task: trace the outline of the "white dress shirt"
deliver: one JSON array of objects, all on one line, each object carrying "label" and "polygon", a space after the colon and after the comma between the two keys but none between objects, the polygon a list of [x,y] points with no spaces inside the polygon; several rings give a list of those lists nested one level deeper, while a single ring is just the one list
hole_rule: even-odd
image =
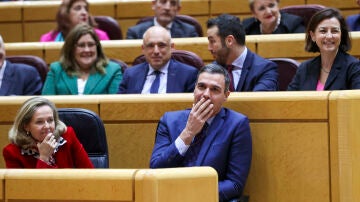
[{"label": "white dress shirt", "polygon": [[[160,83],[159,87],[158,94],[165,94],[167,89],[167,82],[168,68],[170,61],[169,61],[165,64],[166,65],[158,70],[161,72],[160,77]],[[155,79],[156,77],[156,73],[155,75],[154,71],[157,71],[149,65],[149,69],[141,94],[150,94],[150,90],[151,86]]]}]

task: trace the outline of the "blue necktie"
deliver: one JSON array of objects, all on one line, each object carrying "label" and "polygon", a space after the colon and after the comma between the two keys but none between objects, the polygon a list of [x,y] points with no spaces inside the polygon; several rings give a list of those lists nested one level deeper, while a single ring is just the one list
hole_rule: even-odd
[{"label": "blue necktie", "polygon": [[207,133],[208,124],[206,122],[200,132],[200,133],[195,136],[193,141],[188,149],[188,150],[185,155],[184,164],[184,166],[191,167],[191,166],[195,166],[198,156],[199,153],[202,147],[202,143],[203,143]]},{"label": "blue necktie", "polygon": [[158,93],[158,91],[160,83],[160,76],[161,72],[157,70],[153,72],[156,76],[156,77],[152,84],[150,89],[150,93]]}]

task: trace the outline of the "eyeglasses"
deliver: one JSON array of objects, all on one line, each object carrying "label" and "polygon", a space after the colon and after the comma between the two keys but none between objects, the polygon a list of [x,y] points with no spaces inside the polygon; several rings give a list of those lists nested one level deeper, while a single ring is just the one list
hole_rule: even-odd
[{"label": "eyeglasses", "polygon": [[92,42],[86,42],[88,43],[82,42],[84,43],[78,43],[75,45],[79,48],[84,49],[87,47],[89,48],[93,48],[98,45],[96,44],[98,43]]}]

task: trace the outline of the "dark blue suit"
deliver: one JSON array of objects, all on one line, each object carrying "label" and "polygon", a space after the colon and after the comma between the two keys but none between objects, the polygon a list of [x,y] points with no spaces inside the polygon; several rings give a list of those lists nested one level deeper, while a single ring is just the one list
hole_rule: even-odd
[{"label": "dark blue suit", "polygon": [[[223,108],[215,117],[208,129],[208,133],[203,143],[197,160],[194,166],[210,166],[217,170],[219,182],[219,197],[220,201],[226,201],[234,198],[238,198],[242,194],[249,171],[252,153],[252,143],[249,122],[246,116],[231,110]],[[181,111],[168,112],[163,115],[158,124],[155,143],[150,163],[150,168],[159,168],[180,167],[184,167],[184,156],[180,155],[174,143],[186,125],[190,111],[190,109]]]},{"label": "dark blue suit", "polygon": [[350,29],[350,31],[360,31],[360,14],[355,14],[357,15],[351,15],[347,17],[346,21],[348,25],[348,26]]},{"label": "dark blue suit", "polygon": [[[360,64],[358,59],[344,52],[339,50],[332,66],[331,70],[325,83],[324,90],[341,90],[360,89]],[[288,87],[288,91],[302,90],[300,91],[311,90],[316,90],[318,80],[320,75],[321,67],[321,55],[301,63],[296,73]]]},{"label": "dark blue suit", "polygon": [[[194,26],[176,19],[173,22],[170,32],[171,32],[171,37],[174,38],[194,37],[198,37],[198,34]],[[145,32],[148,28],[154,26],[154,22],[155,21],[151,20],[136,25],[132,27],[131,27],[127,30],[127,34],[126,39],[142,39]]]},{"label": "dark blue suit", "polygon": [[278,90],[278,76],[277,65],[273,62],[263,58],[253,53],[248,49],[248,50],[243,66],[239,82],[237,86],[235,91],[274,91]]},{"label": "dark blue suit", "polygon": [[[174,93],[193,92],[195,85],[197,77],[198,70],[196,68],[180,62],[173,59],[171,59],[169,64],[168,71],[166,93]],[[149,63],[145,62],[126,69],[121,83],[119,89],[118,94],[141,94],[149,69]]]},{"label": "dark blue suit", "polygon": [[0,96],[15,95],[41,95],[42,84],[43,85],[39,74],[35,67],[30,66],[25,64],[16,63],[12,63],[7,60],[4,74],[0,91]]}]

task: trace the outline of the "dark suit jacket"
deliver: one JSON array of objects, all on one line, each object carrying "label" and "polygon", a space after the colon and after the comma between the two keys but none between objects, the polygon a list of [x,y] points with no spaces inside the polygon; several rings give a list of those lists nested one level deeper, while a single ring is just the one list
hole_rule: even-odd
[{"label": "dark suit jacket", "polygon": [[[173,22],[171,29],[171,37],[174,38],[194,37],[198,37],[198,34],[194,26],[187,23],[185,23],[177,19],[176,18]],[[154,22],[155,21],[151,20],[136,25],[132,27],[131,27],[127,30],[127,34],[126,39],[142,39],[145,32],[149,27],[154,26]]]},{"label": "dark suit jacket", "polygon": [[0,91],[0,96],[15,95],[41,95],[42,84],[43,86],[38,70],[37,72],[36,68],[25,64],[16,63],[12,63],[7,60],[4,74]]},{"label": "dark suit jacket", "polygon": [[239,82],[236,88],[236,91],[274,91],[278,90],[278,78],[277,65],[273,62],[263,58],[259,56],[252,52],[248,49],[247,55],[245,59],[240,78]]},{"label": "dark suit jacket", "polygon": [[[302,18],[298,16],[282,12],[281,13],[281,18],[280,23],[278,27],[273,33],[274,34],[298,33],[303,33],[305,32],[305,28],[304,23]],[[260,31],[260,21],[256,20],[257,19],[253,17],[251,18],[244,19],[243,24],[245,31],[247,35],[256,35],[261,34]]]},{"label": "dark suit jacket", "polygon": [[[252,154],[252,143],[249,122],[246,116],[229,109],[223,108],[215,117],[208,129],[208,133],[202,145],[198,158],[196,162],[196,166],[209,166],[214,168],[218,172],[219,186],[219,197],[220,201],[226,201],[235,198],[239,198],[243,191],[250,167]],[[157,168],[183,167],[184,156],[180,155],[174,143],[186,125],[190,110],[170,112],[165,113],[160,120],[157,128],[155,144],[153,150],[150,162],[150,168]]]},{"label": "dark suit jacket", "polygon": [[[334,62],[327,80],[324,87],[324,90],[339,90],[356,89],[360,89],[360,64],[358,59],[346,53],[339,50]],[[316,90],[318,80],[320,75],[321,67],[321,55],[314,58],[301,63],[292,81],[288,86],[288,90],[304,90]]]},{"label": "dark suit jacket", "polygon": [[[110,61],[105,68],[106,74],[101,74],[97,72],[90,74],[86,83],[85,88],[83,94],[116,94],[122,77],[121,67],[116,63]],[[78,77],[74,76],[69,76],[64,70],[59,62],[55,62],[50,65],[50,70],[47,75],[46,80],[42,92],[43,95],[78,95],[78,88],[77,81]]]},{"label": "dark suit jacket", "polygon": [[357,15],[351,15],[347,17],[346,21],[350,29],[350,31],[360,31],[360,14],[355,14]]},{"label": "dark suit jacket", "polygon": [[[198,70],[194,67],[188,65],[177,61],[171,58],[168,69],[167,88],[166,93],[172,93],[193,92],[195,85],[197,77]],[[147,74],[149,70],[149,64],[146,62],[142,63],[126,69],[121,84],[120,83],[118,94],[141,94],[146,78]]]}]

